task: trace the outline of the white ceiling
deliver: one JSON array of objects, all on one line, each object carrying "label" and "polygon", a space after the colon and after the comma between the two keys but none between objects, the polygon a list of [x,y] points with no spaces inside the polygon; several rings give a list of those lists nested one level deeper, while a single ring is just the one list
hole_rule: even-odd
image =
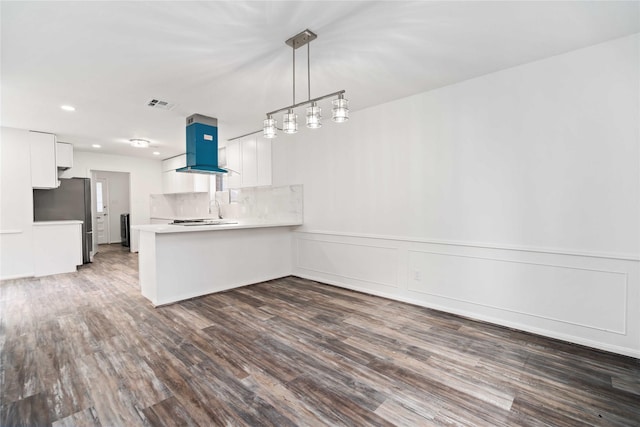
[{"label": "white ceiling", "polygon": [[[150,157],[155,149],[165,158],[184,152],[185,118],[194,113],[218,117],[220,137],[224,139],[260,129],[266,112],[289,105],[292,100],[292,50],[283,41],[307,28],[319,35],[311,44],[311,97],[345,89],[353,111],[503,69],[634,33],[640,32],[640,2],[528,2],[330,1],[78,2],[0,2],[1,7],[1,125],[56,133],[59,141],[71,142],[79,150],[92,150],[91,144],[101,144],[100,152]],[[306,99],[306,48],[296,50],[297,102]],[[147,103],[152,97],[177,104],[171,111],[149,108]],[[127,141],[132,138],[150,139],[154,149],[133,149]],[[74,105],[77,111],[71,113],[60,110],[62,104]],[[322,104],[325,117],[331,114],[329,99]]]}]

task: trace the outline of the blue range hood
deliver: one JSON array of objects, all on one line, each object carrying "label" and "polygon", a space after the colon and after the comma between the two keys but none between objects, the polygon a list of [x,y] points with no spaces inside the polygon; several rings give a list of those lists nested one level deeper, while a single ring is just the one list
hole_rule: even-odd
[{"label": "blue range hood", "polygon": [[218,138],[217,119],[198,114],[193,114],[187,118],[186,137],[186,167],[177,169],[177,172],[197,173],[208,174],[223,174],[229,171],[218,167]]}]

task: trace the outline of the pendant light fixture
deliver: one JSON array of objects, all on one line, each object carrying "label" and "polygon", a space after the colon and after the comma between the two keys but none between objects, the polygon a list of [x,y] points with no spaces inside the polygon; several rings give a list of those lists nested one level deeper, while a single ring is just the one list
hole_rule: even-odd
[{"label": "pendant light fixture", "polygon": [[[269,139],[277,137],[277,130],[281,130],[285,133],[290,134],[295,134],[298,130],[297,115],[293,109],[303,106],[309,105],[306,109],[306,126],[311,129],[316,129],[322,127],[322,121],[321,108],[318,104],[319,101],[332,97],[338,97],[332,101],[332,120],[337,123],[342,123],[348,120],[349,109],[348,108],[348,100],[344,98],[345,90],[342,90],[311,99],[310,79],[310,42],[317,38],[316,34],[307,29],[285,41],[286,44],[292,48],[293,58],[293,67],[292,83],[293,91],[292,104],[288,106],[272,111],[266,114],[267,118],[264,120],[262,132],[264,137]],[[307,66],[308,100],[296,103],[295,88],[295,59],[296,49],[307,45]],[[273,115],[284,111],[282,129],[277,128],[277,121]],[[257,131],[234,138],[229,139],[229,141],[237,139],[260,132],[261,131]]]},{"label": "pendant light fixture", "polygon": [[283,116],[283,132],[289,134],[293,134],[298,131],[297,116],[293,111],[293,109],[289,109]]},{"label": "pendant light fixture", "polygon": [[268,116],[264,121],[263,128],[263,133],[264,137],[269,139],[274,138],[277,136],[277,122],[272,116]]},{"label": "pendant light fixture", "polygon": [[349,118],[348,100],[344,98],[343,94],[340,94],[337,99],[332,101],[333,106],[332,113],[332,120],[337,123],[341,123],[347,121]]},{"label": "pendant light fixture", "polygon": [[322,127],[321,118],[321,109],[314,101],[306,110],[306,125],[308,128],[315,129]]}]

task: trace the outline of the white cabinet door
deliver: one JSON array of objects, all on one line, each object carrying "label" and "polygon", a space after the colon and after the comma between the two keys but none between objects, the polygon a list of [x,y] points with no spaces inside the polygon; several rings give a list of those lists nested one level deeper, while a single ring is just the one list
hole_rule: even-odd
[{"label": "white cabinet door", "polygon": [[[239,188],[272,185],[271,152],[271,141],[258,137],[249,137],[238,141],[234,141],[227,143],[226,149],[227,167],[230,171],[225,177],[225,188],[229,188],[234,189]],[[238,173],[231,172],[236,170]]]},{"label": "white cabinet door", "polygon": [[210,176],[205,174],[195,174],[191,173],[177,172],[174,170],[170,170],[162,173],[162,186],[164,194],[196,192],[209,192],[209,180]]},{"label": "white cabinet door", "polygon": [[257,167],[257,185],[260,186],[272,185],[272,163],[271,140],[262,138],[257,138],[257,162],[256,160]]},{"label": "white cabinet door", "polygon": [[257,149],[256,137],[242,140],[241,145],[241,169],[242,187],[253,187],[258,185]]},{"label": "white cabinet door", "polygon": [[43,189],[57,188],[59,185],[57,173],[56,158],[56,139],[55,135],[51,134],[35,132],[30,132],[31,176],[32,187]]},{"label": "white cabinet door", "polygon": [[209,192],[210,184],[210,179],[211,175],[207,174],[187,174],[191,175],[193,182],[192,186],[194,187],[192,191],[197,192]]},{"label": "white cabinet door", "polygon": [[68,143],[56,142],[56,164],[57,168],[64,169],[68,169],[73,167],[73,145]]},{"label": "white cabinet door", "polygon": [[173,179],[175,171],[166,171],[162,173],[162,185],[163,193],[167,194],[169,193],[176,192],[172,190],[174,190]]},{"label": "white cabinet door", "polygon": [[240,188],[242,185],[242,180],[241,176],[242,172],[242,165],[240,142],[236,140],[228,142],[226,148],[227,169],[230,171],[225,176],[225,188]]},{"label": "white cabinet door", "polygon": [[175,170],[186,166],[186,154],[182,154],[162,161],[162,172],[168,171]]}]

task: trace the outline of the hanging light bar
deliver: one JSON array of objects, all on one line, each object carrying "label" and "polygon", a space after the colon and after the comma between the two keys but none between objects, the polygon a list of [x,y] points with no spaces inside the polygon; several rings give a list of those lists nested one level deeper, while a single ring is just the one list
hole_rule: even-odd
[{"label": "hanging light bar", "polygon": [[[266,114],[267,118],[263,122],[263,136],[270,139],[277,137],[277,121],[272,117],[277,113],[286,111],[283,116],[283,126],[281,130],[285,133],[292,134],[298,131],[297,115],[293,109],[303,106],[310,105],[306,110],[306,126],[312,129],[316,129],[322,126],[321,107],[316,103],[327,98],[338,96],[332,102],[332,120],[337,123],[342,123],[347,121],[349,117],[348,101],[344,96],[345,90],[339,91],[311,99],[310,85],[310,42],[317,38],[316,34],[307,29],[285,41],[286,44],[292,48],[293,54],[293,70],[292,83],[293,104],[270,112]],[[307,47],[307,66],[308,100],[296,103],[295,94],[295,50],[306,45]],[[260,132],[260,130],[241,136],[229,139],[230,141]]]}]

